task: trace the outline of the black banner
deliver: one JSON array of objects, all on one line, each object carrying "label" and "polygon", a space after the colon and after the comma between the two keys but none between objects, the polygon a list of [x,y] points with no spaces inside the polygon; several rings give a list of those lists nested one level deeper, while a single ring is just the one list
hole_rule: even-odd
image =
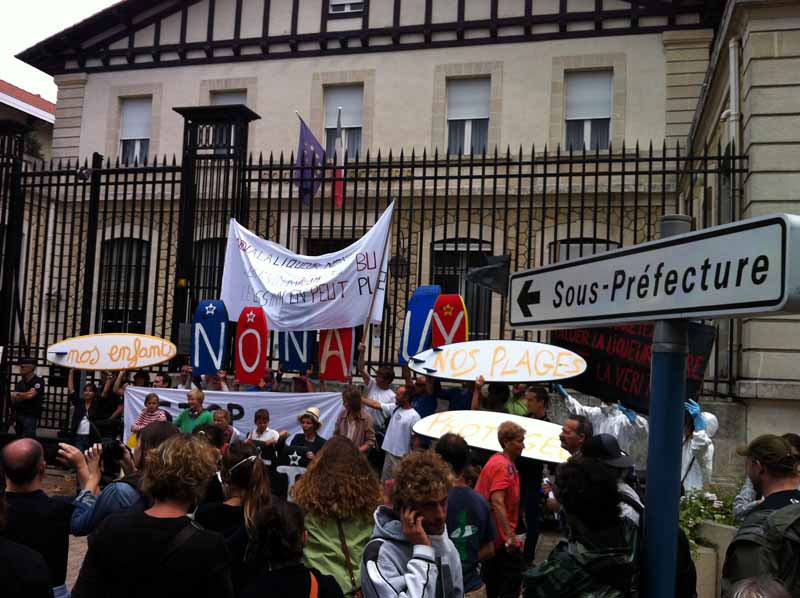
[{"label": "black banner", "polygon": [[[649,414],[651,353],[654,324],[636,324],[602,328],[595,328],[552,331],[550,343],[568,349],[582,356],[587,361],[587,371],[580,376],[569,380],[568,386],[583,393],[602,399],[619,402],[643,414]],[[689,353],[687,357],[687,397],[695,397],[702,382],[708,359],[714,342],[715,330],[713,326],[690,322],[689,327]]]}]

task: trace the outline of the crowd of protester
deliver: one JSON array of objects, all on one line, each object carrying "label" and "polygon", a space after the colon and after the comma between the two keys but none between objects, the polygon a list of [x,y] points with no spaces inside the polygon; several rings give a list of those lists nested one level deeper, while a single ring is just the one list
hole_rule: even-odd
[{"label": "crowd of protester", "polygon": [[[320,436],[320,410],[313,406],[298,414],[299,433],[271,429],[268,409],[255,411],[252,431],[241,433],[226,410],[204,408],[205,390],[244,390],[223,371],[199,378],[185,365],[176,377],[145,372],[102,374],[98,385],[69,376],[72,442],[59,444],[59,460],[75,470],[77,496],[48,496],[43,490],[45,454],[23,417],[19,437],[2,451],[3,495],[0,504],[0,585],[3,596],[206,596],[503,597],[588,596],[619,598],[647,595],[646,580],[640,577],[646,472],[634,453],[647,439],[647,419],[616,403],[586,406],[559,386],[486,384],[480,376],[475,383],[449,387],[405,369],[403,384],[395,385],[393,368],[381,367],[372,377],[360,346],[358,366],[364,386],[347,385],[342,392],[342,408],[330,439]],[[747,480],[734,504],[742,524],[726,555],[722,583],[725,598],[800,596],[800,436],[761,436],[742,449]],[[469,447],[463,437],[449,433],[434,441],[414,436],[413,424],[440,409],[479,409],[547,421],[555,401],[568,413],[558,438],[570,458],[558,466],[524,457],[526,431],[522,420],[509,418],[496,430],[500,451],[495,454]],[[709,486],[716,418],[688,400],[683,439],[682,489],[688,492]],[[680,530],[674,594],[680,598],[696,597],[696,575],[688,540]],[[154,387],[129,430],[132,440],[122,445],[122,402],[127,384]],[[65,586],[70,535],[88,536],[88,548],[73,588]],[[160,406],[157,389],[172,387],[185,390],[188,407],[174,419]],[[562,538],[546,559],[535,562],[541,522],[552,522]],[[303,459],[296,478],[287,481],[280,467],[290,452]],[[283,372],[269,372],[252,390],[279,390]],[[290,385],[296,393],[316,391],[309,372],[294,377]],[[36,399],[38,383],[26,371],[28,389],[18,390]]]}]

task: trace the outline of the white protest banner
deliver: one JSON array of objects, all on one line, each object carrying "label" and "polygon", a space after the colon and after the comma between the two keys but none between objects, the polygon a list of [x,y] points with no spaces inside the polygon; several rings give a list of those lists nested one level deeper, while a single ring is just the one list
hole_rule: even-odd
[{"label": "white protest banner", "polygon": [[232,219],[229,228],[221,294],[231,320],[236,320],[246,306],[261,306],[265,310],[270,331],[283,331],[325,330],[356,327],[364,324],[371,307],[370,322],[381,323],[386,285],[388,243],[394,205],[393,201],[368,232],[352,245],[338,251],[320,256],[306,256],[297,254],[278,244],[261,238]]},{"label": "white protest banner", "polygon": [[[318,433],[326,439],[333,435],[336,420],[342,408],[342,394],[335,392],[300,393],[266,392],[235,392],[205,391],[204,407],[213,405],[230,410],[234,416],[241,412],[241,418],[232,422],[233,426],[245,435],[254,428],[254,415],[257,410],[263,408],[268,409],[270,416],[270,428],[280,431],[286,430],[292,435],[302,432],[297,417],[310,407],[317,407],[321,413],[321,427]],[[126,386],[124,398],[125,441],[131,433],[131,426],[144,407],[145,397],[152,392],[156,393],[161,401],[169,402],[169,406],[160,408],[171,414],[174,420],[183,410],[178,406],[187,403],[187,390]]]}]

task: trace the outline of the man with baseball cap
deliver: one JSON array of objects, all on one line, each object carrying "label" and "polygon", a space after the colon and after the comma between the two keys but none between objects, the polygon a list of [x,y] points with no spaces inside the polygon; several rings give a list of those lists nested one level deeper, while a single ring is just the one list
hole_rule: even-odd
[{"label": "man with baseball cap", "polygon": [[737,453],[746,458],[745,470],[754,487],[764,498],[763,502],[751,511],[744,521],[728,549],[723,569],[723,595],[727,595],[733,585],[740,580],[761,575],[774,576],[789,588],[800,587],[800,565],[798,561],[799,554],[789,555],[786,546],[794,546],[800,551],[800,492],[797,488],[798,455],[787,440],[777,435],[767,434],[758,437],[749,444],[738,448]]},{"label": "man with baseball cap", "polygon": [[45,388],[43,379],[36,375],[36,363],[34,359],[28,358],[21,358],[18,363],[21,379],[16,383],[14,391],[10,395],[14,416],[16,435],[21,438],[35,438],[37,424],[41,414],[44,396]]}]

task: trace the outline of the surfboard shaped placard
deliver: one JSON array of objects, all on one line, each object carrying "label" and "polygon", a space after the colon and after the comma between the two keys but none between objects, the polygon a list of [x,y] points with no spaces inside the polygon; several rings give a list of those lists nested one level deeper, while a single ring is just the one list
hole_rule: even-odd
[{"label": "surfboard shaped placard", "polygon": [[417,288],[412,295],[408,302],[402,334],[399,361],[401,365],[405,365],[412,356],[423,351],[431,346],[431,334],[433,311],[437,299],[441,292],[441,287],[437,285],[425,285]]},{"label": "surfboard shaped placard", "polygon": [[468,341],[468,317],[467,310],[462,297],[457,294],[440,294],[436,300],[433,311],[432,320],[432,346],[437,347],[450,344]]},{"label": "surfboard shaped placard", "polygon": [[176,346],[166,339],[142,334],[118,333],[107,333],[79,336],[62,340],[47,348],[47,360],[61,367],[83,370],[130,370],[148,367],[173,359],[177,352]]},{"label": "surfboard shaped placard", "polygon": [[268,338],[268,325],[264,310],[260,307],[250,306],[243,309],[238,320],[235,347],[235,369],[236,377],[240,383],[251,384],[257,384],[266,372],[266,359],[269,351]]},{"label": "surfboard shaped placard", "polygon": [[278,352],[279,360],[284,371],[294,371],[304,373],[312,366],[313,359],[316,353],[316,331],[301,331],[297,332],[282,332],[278,333]]},{"label": "surfboard shaped placard", "polygon": [[198,305],[195,312],[192,325],[191,361],[194,375],[207,375],[216,374],[227,362],[227,336],[229,331],[228,316],[223,302],[219,300],[201,300]]},{"label": "surfboard shaped placard", "polygon": [[498,452],[502,450],[497,438],[497,429],[504,421],[512,421],[526,430],[525,445],[522,457],[555,463],[565,462],[570,456],[560,445],[559,435],[561,430],[560,425],[520,416],[484,411],[459,410],[435,413],[420,420],[413,427],[414,433],[436,439],[447,433],[459,434],[472,447]]},{"label": "surfboard shaped placard", "polygon": [[424,375],[454,381],[473,381],[479,376],[483,376],[487,382],[510,383],[558,381],[578,376],[586,370],[587,364],[581,356],[569,350],[555,346],[541,343],[507,340],[485,340],[452,344],[427,350],[415,356],[408,364],[411,370]]},{"label": "surfboard shaped placard", "polygon": [[351,374],[355,331],[354,327],[320,331],[319,351],[320,379],[346,382]]}]

